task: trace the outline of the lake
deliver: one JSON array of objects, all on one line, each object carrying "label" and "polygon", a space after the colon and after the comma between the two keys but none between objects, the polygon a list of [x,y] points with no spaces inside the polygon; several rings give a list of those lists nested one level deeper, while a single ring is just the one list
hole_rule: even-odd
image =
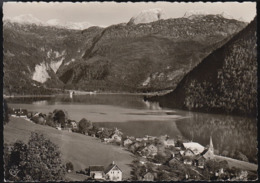
[{"label": "lake", "polygon": [[67,95],[60,95],[49,97],[30,97],[10,98],[6,99],[10,108],[24,108],[30,111],[35,111],[45,113],[49,113],[56,109],[63,109],[67,111],[70,119],[79,120],[83,118],[90,120],[96,125],[100,127],[116,127],[122,130],[123,133],[130,136],[141,137],[145,135],[150,135],[157,136],[166,134],[173,138],[180,136],[186,139],[194,141],[206,146],[209,144],[210,135],[212,137],[214,148],[220,153],[230,157],[236,157],[238,152],[244,154],[252,162],[257,162],[257,121],[256,119],[233,116],[191,112],[172,109],[162,108],[156,103],[152,103],[143,100],[143,95],[125,94],[96,94],[92,95],[76,95],[71,98]]}]

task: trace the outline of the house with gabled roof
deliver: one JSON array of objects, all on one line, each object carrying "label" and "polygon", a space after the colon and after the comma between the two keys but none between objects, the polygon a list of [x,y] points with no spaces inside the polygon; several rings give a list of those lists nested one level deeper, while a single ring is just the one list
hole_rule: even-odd
[{"label": "house with gabled roof", "polygon": [[174,147],[175,146],[175,142],[174,139],[168,139],[164,141],[164,145],[167,147],[172,147],[170,146]]},{"label": "house with gabled roof", "polygon": [[119,134],[115,133],[113,134],[112,134],[110,138],[111,138],[112,141],[121,142],[122,138]]},{"label": "house with gabled roof", "polygon": [[155,176],[154,175],[153,173],[149,172],[145,172],[141,177],[141,181],[154,181]]},{"label": "house with gabled roof", "polygon": [[204,168],[206,160],[206,158],[204,156],[200,155],[196,155],[194,159],[194,165],[200,168]]},{"label": "house with gabled roof", "polygon": [[185,150],[183,154],[183,156],[187,156],[191,157],[195,155],[195,154],[192,150],[188,148],[188,149]]},{"label": "house with gabled roof", "polygon": [[143,149],[142,150],[141,152],[144,154],[150,156],[148,155],[155,156],[158,152],[158,148],[152,144],[149,145]]},{"label": "house with gabled roof", "polygon": [[73,120],[70,122],[73,129],[77,129],[77,122]]},{"label": "house with gabled roof", "polygon": [[133,143],[133,141],[127,138],[128,139],[124,140],[123,144],[124,146],[128,146]]},{"label": "house with gabled roof", "polygon": [[118,166],[118,165],[114,163],[114,160],[105,170],[104,172],[105,174],[106,179],[112,181],[122,181],[122,171]]},{"label": "house with gabled roof", "polygon": [[104,170],[104,166],[99,166],[99,165],[97,166],[89,166],[89,176],[93,179],[104,179],[105,177]]},{"label": "house with gabled roof", "polygon": [[183,163],[185,164],[192,165],[193,163],[193,158],[190,156],[187,156],[183,157]]},{"label": "house with gabled roof", "polygon": [[168,165],[170,166],[174,166],[176,164],[180,163],[180,159],[177,159],[175,156],[173,157],[168,161]]}]

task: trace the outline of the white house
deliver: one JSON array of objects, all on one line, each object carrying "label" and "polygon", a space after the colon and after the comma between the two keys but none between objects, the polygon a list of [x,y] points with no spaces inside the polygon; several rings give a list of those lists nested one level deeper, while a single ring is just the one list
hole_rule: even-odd
[{"label": "white house", "polygon": [[111,139],[117,142],[121,142],[122,137],[119,135],[115,133],[115,135],[114,133],[111,137]]},{"label": "white house", "polygon": [[119,166],[115,164],[113,160],[113,164],[112,162],[105,170],[106,179],[112,181],[122,181],[122,170],[118,167]]},{"label": "white house", "polygon": [[168,139],[164,141],[164,145],[167,147],[173,146],[172,147],[176,146],[175,145],[175,143],[174,139]]},{"label": "white house", "polygon": [[77,129],[77,123],[75,121],[71,121],[71,124],[73,129]]},{"label": "white house", "polygon": [[133,143],[133,141],[129,139],[126,139],[124,142],[124,146],[127,146]]}]

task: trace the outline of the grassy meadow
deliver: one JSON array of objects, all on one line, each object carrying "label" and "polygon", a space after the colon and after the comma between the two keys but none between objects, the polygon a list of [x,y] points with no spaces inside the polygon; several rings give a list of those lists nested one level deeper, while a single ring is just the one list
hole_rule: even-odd
[{"label": "grassy meadow", "polygon": [[45,134],[53,143],[57,144],[62,154],[62,159],[65,164],[70,161],[73,163],[75,171],[87,168],[90,165],[102,165],[107,166],[114,161],[120,167],[123,172],[123,178],[125,179],[130,177],[130,173],[131,169],[128,165],[132,162],[133,158],[130,152],[125,151],[120,147],[101,143],[99,139],[87,136],[81,134],[64,131],[60,131],[48,126],[38,125],[21,118],[11,117],[9,123],[4,126],[4,143],[14,143],[17,139],[27,143],[29,139],[31,132],[37,132]]}]

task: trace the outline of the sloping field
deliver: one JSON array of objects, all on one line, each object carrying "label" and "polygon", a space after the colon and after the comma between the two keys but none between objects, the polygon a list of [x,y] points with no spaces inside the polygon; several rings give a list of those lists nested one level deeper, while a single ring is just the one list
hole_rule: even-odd
[{"label": "sloping field", "polygon": [[130,177],[130,173],[131,169],[128,165],[132,162],[133,156],[128,152],[117,146],[102,144],[99,139],[87,136],[81,134],[73,133],[65,131],[60,131],[48,126],[38,125],[20,118],[11,117],[9,123],[4,126],[4,143],[14,143],[17,139],[27,143],[29,139],[31,132],[39,132],[44,134],[53,142],[58,145],[62,154],[62,159],[64,163],[71,161],[74,166],[74,170],[79,170],[87,168],[90,165],[102,165],[107,166],[114,161],[120,167],[123,172],[123,178],[125,179]]},{"label": "sloping field", "polygon": [[234,159],[227,157],[226,157],[215,155],[215,157],[217,160],[221,160],[221,161],[225,160],[227,161],[229,166],[232,167],[238,167],[243,170],[256,171],[258,170],[258,165],[256,164],[251,163],[247,162]]}]

